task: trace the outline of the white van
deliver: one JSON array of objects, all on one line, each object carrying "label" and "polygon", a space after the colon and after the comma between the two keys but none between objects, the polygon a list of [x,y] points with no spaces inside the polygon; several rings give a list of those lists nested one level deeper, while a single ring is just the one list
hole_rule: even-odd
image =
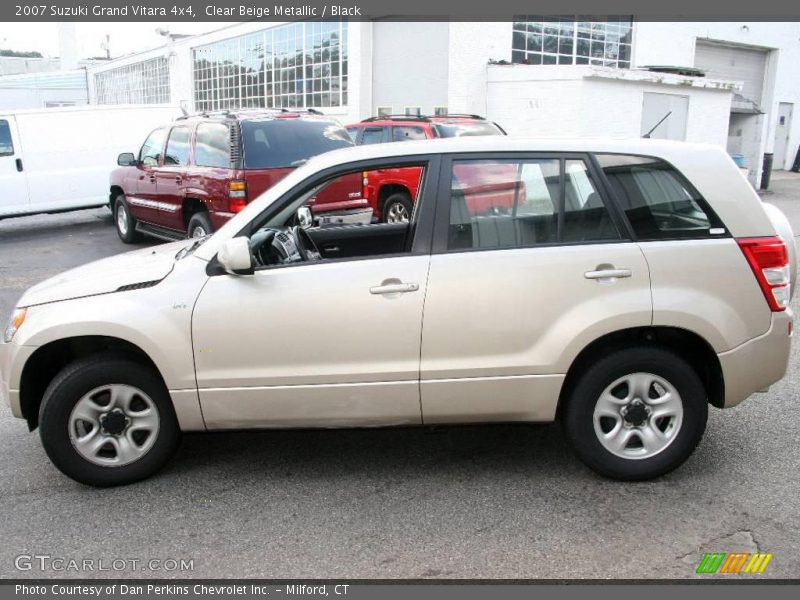
[{"label": "white van", "polygon": [[39,109],[0,113],[0,218],[47,212],[56,212],[108,205],[108,179],[110,171],[115,168],[118,154],[138,146],[149,131],[181,115],[179,107],[162,105],[142,106],[123,105],[119,106],[91,106]]}]

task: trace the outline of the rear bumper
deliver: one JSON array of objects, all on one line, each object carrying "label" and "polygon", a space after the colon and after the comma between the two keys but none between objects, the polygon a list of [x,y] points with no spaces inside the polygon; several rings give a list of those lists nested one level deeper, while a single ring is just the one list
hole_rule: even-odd
[{"label": "rear bumper", "polygon": [[771,327],[766,333],[729,351],[718,354],[724,380],[725,390],[724,408],[729,408],[737,405],[754,393],[763,390],[781,379],[786,371],[790,354],[791,337],[789,328],[793,318],[791,309],[782,312],[773,313]]}]

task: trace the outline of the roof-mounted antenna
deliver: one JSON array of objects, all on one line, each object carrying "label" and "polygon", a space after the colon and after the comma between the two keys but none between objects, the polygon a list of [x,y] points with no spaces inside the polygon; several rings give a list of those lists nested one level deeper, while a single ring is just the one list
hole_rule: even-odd
[{"label": "roof-mounted antenna", "polygon": [[646,139],[649,139],[654,131],[672,114],[672,111],[669,111],[658,123],[645,134],[642,137]]}]

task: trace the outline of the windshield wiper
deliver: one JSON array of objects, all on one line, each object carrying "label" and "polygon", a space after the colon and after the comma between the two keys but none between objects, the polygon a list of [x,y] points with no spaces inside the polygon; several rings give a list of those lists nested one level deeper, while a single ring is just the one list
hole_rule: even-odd
[{"label": "windshield wiper", "polygon": [[178,251],[175,257],[176,260],[179,260],[190,254],[210,237],[211,237],[211,233],[206,235],[195,239],[190,245],[185,247]]}]

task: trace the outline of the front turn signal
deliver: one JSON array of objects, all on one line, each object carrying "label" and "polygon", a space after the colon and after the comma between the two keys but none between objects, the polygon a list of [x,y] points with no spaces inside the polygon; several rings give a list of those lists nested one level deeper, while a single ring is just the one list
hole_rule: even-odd
[{"label": "front turn signal", "polygon": [[24,322],[26,316],[27,310],[26,308],[17,308],[14,312],[4,334],[4,342],[9,343],[12,341],[14,336]]}]

